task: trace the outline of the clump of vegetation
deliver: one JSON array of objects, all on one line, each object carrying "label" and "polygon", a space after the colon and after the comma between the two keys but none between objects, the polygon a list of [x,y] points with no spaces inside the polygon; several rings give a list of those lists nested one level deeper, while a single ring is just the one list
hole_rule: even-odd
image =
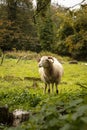
[{"label": "clump of vegetation", "polygon": [[14,50],[16,51],[9,51],[5,53],[5,57],[7,58],[18,59],[20,58],[25,60],[29,60],[37,58],[37,53],[36,52],[26,51],[18,51]]},{"label": "clump of vegetation", "polygon": [[25,109],[27,109],[27,105],[29,109],[29,107],[33,107],[37,106],[37,103],[38,105],[41,100],[41,97],[40,96],[36,94],[32,94],[26,89],[27,90],[20,91],[14,90],[13,93],[10,89],[10,91],[7,92],[9,93],[5,92],[1,92],[0,97],[1,101],[2,99],[5,104],[7,100],[8,101],[10,102],[7,103],[9,107],[14,108],[15,107],[16,109],[16,106],[22,106],[20,105],[25,104],[26,105]]},{"label": "clump of vegetation", "polygon": [[[87,92],[82,92],[82,93],[74,95],[72,94],[71,96],[65,93],[62,95],[61,95],[58,97],[55,96],[47,99],[43,102],[42,103],[41,105],[37,107],[38,111],[35,115],[32,115],[27,125],[27,129],[36,130],[40,129],[41,130],[50,130],[54,129],[65,130],[75,130],[73,129],[82,130],[86,130],[87,123],[86,118],[87,120],[87,106],[86,102],[87,98],[85,99],[83,95],[87,94]],[[64,96],[65,94],[66,96],[66,97]]]}]

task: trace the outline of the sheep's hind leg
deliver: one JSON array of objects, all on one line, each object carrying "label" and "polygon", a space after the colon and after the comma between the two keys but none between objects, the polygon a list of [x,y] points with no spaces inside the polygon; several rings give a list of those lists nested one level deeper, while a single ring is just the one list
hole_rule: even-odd
[{"label": "sheep's hind leg", "polygon": [[50,93],[50,84],[48,84],[48,93]]},{"label": "sheep's hind leg", "polygon": [[44,94],[46,94],[47,87],[47,83],[45,83]]},{"label": "sheep's hind leg", "polygon": [[54,91],[54,83],[52,83],[52,94]]},{"label": "sheep's hind leg", "polygon": [[58,84],[56,82],[55,86],[56,84],[56,92],[58,95],[59,90],[58,92]]}]

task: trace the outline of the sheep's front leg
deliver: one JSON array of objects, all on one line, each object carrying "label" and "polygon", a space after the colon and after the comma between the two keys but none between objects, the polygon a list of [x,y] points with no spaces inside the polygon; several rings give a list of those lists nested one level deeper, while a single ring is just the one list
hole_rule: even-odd
[{"label": "sheep's front leg", "polygon": [[54,83],[52,83],[52,94],[54,91]]},{"label": "sheep's front leg", "polygon": [[55,86],[56,84],[56,92],[58,95],[58,84],[56,82]]},{"label": "sheep's front leg", "polygon": [[48,84],[48,93],[50,93],[50,84]]},{"label": "sheep's front leg", "polygon": [[47,83],[45,83],[45,87],[44,92],[46,94],[47,87]]}]

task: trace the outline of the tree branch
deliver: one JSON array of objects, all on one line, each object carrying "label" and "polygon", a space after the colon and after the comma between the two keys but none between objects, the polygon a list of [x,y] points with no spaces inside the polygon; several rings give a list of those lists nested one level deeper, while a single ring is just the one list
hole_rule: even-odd
[{"label": "tree branch", "polygon": [[82,0],[82,2],[80,2],[68,8],[69,9],[73,8],[84,3],[86,0]]},{"label": "tree branch", "polygon": [[50,0],[49,0],[44,4],[43,5],[39,10],[38,8],[38,10],[33,16],[34,22],[36,25],[36,18],[35,18],[47,5],[48,7],[48,5],[50,2]]}]

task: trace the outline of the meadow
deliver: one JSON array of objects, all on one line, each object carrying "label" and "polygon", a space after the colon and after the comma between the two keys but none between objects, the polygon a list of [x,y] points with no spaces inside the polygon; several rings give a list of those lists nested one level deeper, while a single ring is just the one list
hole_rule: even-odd
[{"label": "meadow", "polygon": [[[64,62],[63,66],[64,68],[64,75],[60,84],[59,85],[58,90],[59,88],[59,93],[57,96],[56,92],[50,94],[44,94],[43,91],[44,87],[44,83],[40,80],[40,76],[38,72],[38,64],[37,60],[38,54],[32,53],[27,53],[28,57],[19,59],[20,57],[25,56],[25,53],[18,55],[13,53],[7,53],[4,59],[2,64],[0,66],[0,106],[3,106],[7,104],[9,106],[9,110],[12,111],[16,109],[21,109],[26,110],[30,112],[30,117],[28,121],[23,123],[19,126],[16,128],[11,127],[7,126],[0,126],[0,129],[11,130],[13,129],[18,130],[70,130],[86,130],[87,128],[87,67],[86,62],[80,62],[79,60],[78,64],[69,64],[69,58],[61,57],[60,57],[56,55],[55,56]],[[54,54],[50,54],[52,55],[54,56]]]}]

